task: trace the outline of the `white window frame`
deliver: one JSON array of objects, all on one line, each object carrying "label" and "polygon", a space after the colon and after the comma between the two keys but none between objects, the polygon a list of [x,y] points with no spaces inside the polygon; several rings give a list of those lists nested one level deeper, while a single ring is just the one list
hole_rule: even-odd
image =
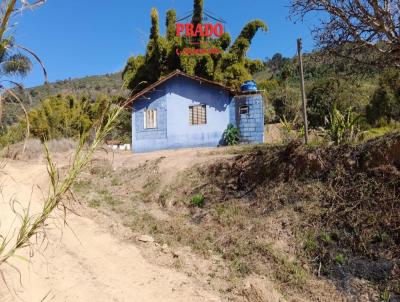
[{"label": "white window frame", "polygon": [[[156,129],[157,127],[157,110],[155,109],[147,109],[145,110],[144,111],[144,129]],[[149,112],[153,112],[154,115],[153,120],[153,125],[147,125],[147,117]]]}]

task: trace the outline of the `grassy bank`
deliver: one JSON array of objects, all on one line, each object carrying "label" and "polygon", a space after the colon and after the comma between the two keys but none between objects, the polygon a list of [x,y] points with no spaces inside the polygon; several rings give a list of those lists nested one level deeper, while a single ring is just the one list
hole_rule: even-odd
[{"label": "grassy bank", "polygon": [[206,258],[220,256],[228,270],[223,272],[210,272],[211,277],[224,278],[229,285],[218,290],[239,300],[258,301],[254,296],[238,288],[240,282],[251,276],[266,278],[274,283],[274,288],[288,300],[304,299],[314,301],[340,301],[346,299],[365,299],[371,301],[395,299],[400,293],[399,275],[400,209],[400,165],[400,135],[393,134],[355,146],[327,146],[307,148],[296,143],[280,146],[239,147],[210,153],[230,153],[225,159],[211,161],[205,156],[204,162],[175,173],[169,170],[167,178],[164,171],[169,159],[163,156],[142,162],[134,167],[112,169],[112,163],[105,160],[94,162],[88,175],[76,185],[77,195],[91,206],[107,213],[127,226],[134,232],[150,234],[161,244],[172,246],[189,246],[196,253]]}]

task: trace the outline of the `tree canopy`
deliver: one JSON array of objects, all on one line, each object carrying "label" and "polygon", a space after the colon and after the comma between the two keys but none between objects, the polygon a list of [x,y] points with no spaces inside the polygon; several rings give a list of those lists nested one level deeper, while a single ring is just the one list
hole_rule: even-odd
[{"label": "tree canopy", "polygon": [[[164,37],[159,34],[159,22],[157,9],[153,8],[151,14],[151,24],[150,36],[145,55],[142,55],[130,57],[123,72],[123,79],[129,89],[134,91],[139,90],[156,81],[161,77],[177,69],[179,69],[189,74],[203,77],[233,87],[238,88],[242,82],[252,78],[252,74],[262,69],[264,64],[260,61],[247,58],[247,52],[256,33],[260,30],[267,31],[267,26],[262,20],[255,20],[248,23],[232,45],[229,33],[224,33],[220,38],[205,38],[199,39],[195,38],[192,42],[197,42],[202,41],[201,45],[197,43],[195,48],[206,49],[217,49],[218,53],[207,53],[199,55],[187,54],[177,54],[177,50],[181,51],[189,45],[189,38],[184,36],[178,38],[175,32],[176,14],[175,10],[168,10],[166,18],[166,35]],[[195,26],[203,20],[203,0],[194,0],[194,6],[192,22]]]},{"label": "tree canopy", "polygon": [[[292,15],[299,16],[302,20],[308,13],[322,12],[327,14],[327,18],[322,18],[321,23],[314,28],[314,36],[320,47],[354,59],[364,63],[388,66],[395,64],[398,68],[400,65],[400,8],[398,0],[382,0],[378,1],[364,0],[292,0],[291,11]],[[360,52],[365,54],[360,57]],[[365,56],[366,52],[370,56]]]}]

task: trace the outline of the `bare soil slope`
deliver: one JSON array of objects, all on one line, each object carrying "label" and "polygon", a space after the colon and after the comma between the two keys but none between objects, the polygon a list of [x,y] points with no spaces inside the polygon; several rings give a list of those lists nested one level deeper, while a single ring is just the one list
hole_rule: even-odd
[{"label": "bare soil slope", "polygon": [[[0,281],[0,302],[19,301],[37,302],[42,301],[94,301],[98,302],[127,301],[220,301],[218,295],[196,283],[188,276],[173,269],[161,267],[148,262],[141,254],[139,250],[132,241],[122,241],[110,232],[106,217],[102,220],[102,224],[97,223],[89,217],[71,215],[67,217],[69,228],[62,225],[61,213],[57,213],[50,223],[48,230],[48,243],[36,247],[30,264],[16,258],[11,262],[21,273],[22,279],[19,283],[19,275],[13,268],[6,266],[1,268],[5,274],[8,287]],[[31,199],[33,211],[39,211],[42,192],[47,190],[47,178],[44,164],[9,161],[1,174],[2,196],[0,203],[0,217],[2,232],[7,231],[14,218],[9,208],[9,198],[16,198],[25,208]],[[76,205],[73,209],[79,213],[85,213],[84,209]],[[27,256],[30,251],[21,251],[20,255]],[[60,162],[65,161],[61,155],[59,157]],[[118,224],[113,223],[113,227],[118,229]],[[123,232],[121,227],[118,232]]]},{"label": "bare soil slope", "polygon": [[[326,146],[307,148],[297,143],[281,146],[265,146],[156,152],[138,155],[121,152],[99,152],[73,188],[79,204],[75,203],[74,210],[82,216],[69,216],[68,223],[79,239],[68,229],[60,227],[60,218],[50,225],[49,247],[36,254],[30,267],[19,260],[13,261],[23,273],[23,288],[19,285],[17,275],[7,268],[9,283],[16,293],[0,288],[0,301],[14,301],[17,295],[30,301],[78,301],[212,301],[225,300],[242,302],[327,301],[399,301],[400,287],[399,235],[400,225],[400,135],[391,135],[356,146]],[[6,174],[2,176],[4,201],[1,205],[0,219],[10,224],[12,215],[2,210],[14,192],[19,200],[27,201],[32,194],[34,210],[38,209],[41,191],[32,187],[37,183],[44,191],[48,180],[42,163],[14,162],[7,164]],[[55,158],[63,165],[67,162],[65,154],[58,154]],[[144,238],[145,243],[137,241],[142,235],[152,236]]]},{"label": "bare soil slope", "polygon": [[[201,281],[205,281],[230,300],[239,301],[399,301],[400,287],[399,227],[400,223],[400,135],[395,133],[357,146],[335,146],[305,147],[296,142],[283,146],[258,146],[199,151],[187,150],[154,153],[140,156],[116,154],[114,158],[110,154],[98,156],[76,187],[77,197],[98,212],[104,213],[114,220],[122,222],[133,234],[151,234],[162,248],[142,248],[147,258],[154,262],[171,267],[176,267]],[[171,247],[173,258],[163,255]]]}]

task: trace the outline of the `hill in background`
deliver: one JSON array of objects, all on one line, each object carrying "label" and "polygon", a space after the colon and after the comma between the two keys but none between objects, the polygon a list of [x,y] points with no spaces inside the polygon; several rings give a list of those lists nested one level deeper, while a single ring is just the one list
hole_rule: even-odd
[{"label": "hill in background", "polygon": [[38,86],[27,89],[28,92],[32,98],[34,104],[50,95],[63,94],[69,94],[79,96],[87,96],[91,98],[95,98],[100,95],[119,95],[127,91],[121,88],[123,84],[121,73],[115,73],[113,74],[109,74],[94,76],[89,76],[81,78],[56,81],[56,82],[45,85]]}]

